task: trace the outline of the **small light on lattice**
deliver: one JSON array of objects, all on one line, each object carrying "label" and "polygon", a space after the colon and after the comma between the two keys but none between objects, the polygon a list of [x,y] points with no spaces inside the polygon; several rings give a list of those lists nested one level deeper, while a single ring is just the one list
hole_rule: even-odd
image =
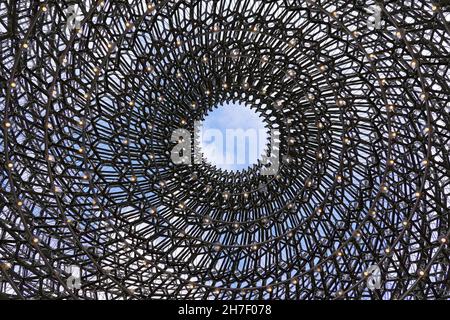
[{"label": "small light on lattice", "polygon": [[133,23],[128,21],[127,21],[125,25],[127,29],[131,29],[133,25]]},{"label": "small light on lattice", "polygon": [[12,264],[8,262],[5,262],[1,264],[1,268],[6,271],[7,270],[11,269],[12,268]]},{"label": "small light on lattice", "polygon": [[424,130],[424,133],[427,134],[432,130],[428,127],[427,126]]},{"label": "small light on lattice", "polygon": [[208,97],[211,93],[211,91],[210,90],[206,90],[205,93]]},{"label": "small light on lattice", "polygon": [[39,239],[37,237],[33,237],[32,239],[32,243],[34,244],[38,244],[39,243]]},{"label": "small light on lattice", "polygon": [[178,206],[178,207],[183,210],[187,207],[186,206],[184,202],[180,202]]},{"label": "small light on lattice", "polygon": [[388,162],[389,165],[392,166],[396,163],[395,162],[393,159],[390,159]]},{"label": "small light on lattice", "polygon": [[423,275],[424,277],[426,273],[424,272],[426,271],[421,270],[419,272],[419,276],[423,277]]},{"label": "small light on lattice", "polygon": [[258,245],[255,244],[251,246],[251,249],[254,251],[258,250]]},{"label": "small light on lattice", "polygon": [[8,168],[11,169],[15,166],[14,165],[12,162],[8,162],[7,165]]},{"label": "small light on lattice", "polygon": [[46,5],[41,5],[40,8],[41,11],[46,12],[48,9]]},{"label": "small light on lattice", "polygon": [[9,129],[11,126],[11,122],[8,121],[4,122],[4,124],[5,128]]},{"label": "small light on lattice", "polygon": [[440,242],[443,244],[447,243],[447,238],[443,236],[443,237],[440,238]]},{"label": "small light on lattice", "polygon": [[177,73],[176,71],[176,77],[177,79],[181,79],[182,78],[182,74],[179,70]]},{"label": "small light on lattice", "polygon": [[325,65],[320,65],[319,68],[320,71],[323,72],[327,70],[325,69],[327,69]]},{"label": "small light on lattice", "polygon": [[266,291],[270,293],[273,291],[272,286],[271,288],[270,286],[266,288]]},{"label": "small light on lattice", "polygon": [[20,207],[23,205],[23,201],[19,200],[17,202],[17,206]]},{"label": "small light on lattice", "polygon": [[228,89],[228,85],[229,84],[225,83],[222,85],[223,89],[226,89],[224,90]]},{"label": "small light on lattice", "polygon": [[10,87],[13,89],[14,89],[18,86],[17,85],[15,81],[11,81],[10,83]]},{"label": "small light on lattice", "polygon": [[78,149],[78,151],[80,154],[84,153],[84,147],[83,149],[82,147]]},{"label": "small light on lattice", "polygon": [[435,4],[433,4],[432,7],[432,11],[438,11],[439,10],[439,6]]},{"label": "small light on lattice", "polygon": [[388,247],[389,248],[385,248],[385,253],[388,253],[388,255],[391,251],[392,250]]},{"label": "small light on lattice", "polygon": [[338,99],[337,101],[337,105],[341,107],[345,106],[346,105],[346,101],[343,99]]},{"label": "small light on lattice", "polygon": [[147,10],[150,12],[154,10],[155,9],[155,5],[152,3],[147,5]]},{"label": "small light on lattice", "polygon": [[421,195],[421,192],[415,192],[415,195],[418,199]]},{"label": "small light on lattice", "polygon": [[137,179],[135,175],[131,176],[130,180],[132,181],[130,182],[136,182]]},{"label": "small light on lattice", "polygon": [[186,287],[188,290],[192,290],[194,288],[194,284],[192,283],[188,283]]},{"label": "small light on lattice", "polygon": [[128,139],[124,139],[123,141],[122,139],[122,143],[125,145],[127,145],[129,143]]},{"label": "small light on lattice", "polygon": [[403,38],[402,37],[402,32],[401,31],[397,31],[395,34],[395,36],[399,39]]},{"label": "small light on lattice", "polygon": [[130,106],[134,106],[135,105],[135,101],[133,100],[132,99],[129,103]]},{"label": "small light on lattice", "polygon": [[24,42],[22,45],[22,48],[27,49],[29,47],[28,43]]}]

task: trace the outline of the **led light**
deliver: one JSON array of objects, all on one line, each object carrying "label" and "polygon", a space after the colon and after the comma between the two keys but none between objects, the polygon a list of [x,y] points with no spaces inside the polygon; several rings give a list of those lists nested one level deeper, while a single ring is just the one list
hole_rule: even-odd
[{"label": "led light", "polygon": [[296,46],[298,42],[299,41],[295,38],[293,38],[289,40],[289,45],[292,47]]},{"label": "led light", "polygon": [[48,10],[47,6],[43,5],[40,7],[40,9],[41,11],[46,12]]},{"label": "led light", "polygon": [[132,181],[130,182],[136,182],[137,179],[135,175],[131,176],[130,180]]},{"label": "led light", "polygon": [[34,244],[38,244],[39,243],[39,239],[37,237],[33,237],[32,239],[32,243]]},{"label": "led light", "polygon": [[22,48],[27,49],[29,47],[28,43],[23,43],[22,46]]},{"label": "led light", "polygon": [[23,205],[23,201],[19,200],[18,202],[17,200],[17,206],[20,207]]},{"label": "led light", "polygon": [[10,87],[14,89],[15,87],[16,89],[17,85],[15,81],[11,81],[10,83]]},{"label": "led light", "polygon": [[14,167],[14,166],[12,162],[8,162],[7,165],[8,168],[11,169]]},{"label": "led light", "polygon": [[6,128],[10,128],[11,126],[11,122],[7,121],[4,123],[4,125]]},{"label": "led light", "polygon": [[11,263],[7,262],[3,263],[2,262],[1,266],[3,270],[8,270],[12,268],[12,267]]},{"label": "led light", "polygon": [[440,242],[443,244],[447,243],[447,238],[445,237],[441,237]]}]

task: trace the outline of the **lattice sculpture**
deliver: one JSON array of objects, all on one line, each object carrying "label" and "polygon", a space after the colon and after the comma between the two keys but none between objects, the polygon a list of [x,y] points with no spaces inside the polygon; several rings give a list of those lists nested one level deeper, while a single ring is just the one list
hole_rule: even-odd
[{"label": "lattice sculpture", "polygon": [[[149,2],[145,1],[0,1],[0,122],[1,175],[0,180],[0,296],[18,299],[175,299],[449,299],[450,114],[450,13],[447,1],[328,1],[190,0]],[[270,128],[280,130],[282,163],[276,176],[261,176],[262,163],[240,172],[223,171],[209,164],[174,165],[170,159],[172,131],[181,128],[192,130],[194,121],[203,119],[207,112],[224,101],[238,101],[256,107]]]}]

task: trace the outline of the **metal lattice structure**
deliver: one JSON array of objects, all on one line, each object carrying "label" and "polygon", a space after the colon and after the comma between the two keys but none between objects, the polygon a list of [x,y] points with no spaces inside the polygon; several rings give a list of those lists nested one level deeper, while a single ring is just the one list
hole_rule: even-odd
[{"label": "metal lattice structure", "polygon": [[[450,115],[450,9],[447,1],[402,0],[377,3],[372,1],[190,0],[149,2],[144,0],[83,2],[58,1],[0,0],[0,120],[3,126],[0,135],[1,164],[0,179],[0,292],[3,297],[22,299],[149,299],[449,299]],[[172,131],[181,128],[193,130],[193,124],[219,103],[230,100],[251,104],[263,115],[269,127],[281,130],[280,148],[283,161],[277,176],[261,176],[262,163],[241,172],[220,171],[210,164],[174,165],[170,159]],[[375,264],[381,270],[382,288],[369,290],[366,269]],[[70,287],[70,266],[80,267],[81,289]],[[369,9],[373,4],[382,8],[380,26],[371,25]]]}]

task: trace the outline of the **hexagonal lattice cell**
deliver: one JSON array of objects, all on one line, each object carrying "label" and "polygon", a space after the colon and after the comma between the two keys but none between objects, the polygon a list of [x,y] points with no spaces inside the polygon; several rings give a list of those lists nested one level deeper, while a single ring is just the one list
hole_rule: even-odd
[{"label": "hexagonal lattice cell", "polygon": [[[0,1],[0,164],[0,297],[23,299],[55,298],[61,299],[449,299],[449,268],[450,146],[450,34],[448,1],[409,0],[389,1],[259,0],[101,1]],[[178,128],[188,133],[186,155],[195,141],[195,122],[222,103],[235,101],[252,107],[263,119],[267,129],[279,131],[278,146],[271,149],[280,166],[266,174],[267,165],[260,161],[246,170],[224,171],[196,158],[179,165],[170,158],[178,141],[171,139]]]}]

